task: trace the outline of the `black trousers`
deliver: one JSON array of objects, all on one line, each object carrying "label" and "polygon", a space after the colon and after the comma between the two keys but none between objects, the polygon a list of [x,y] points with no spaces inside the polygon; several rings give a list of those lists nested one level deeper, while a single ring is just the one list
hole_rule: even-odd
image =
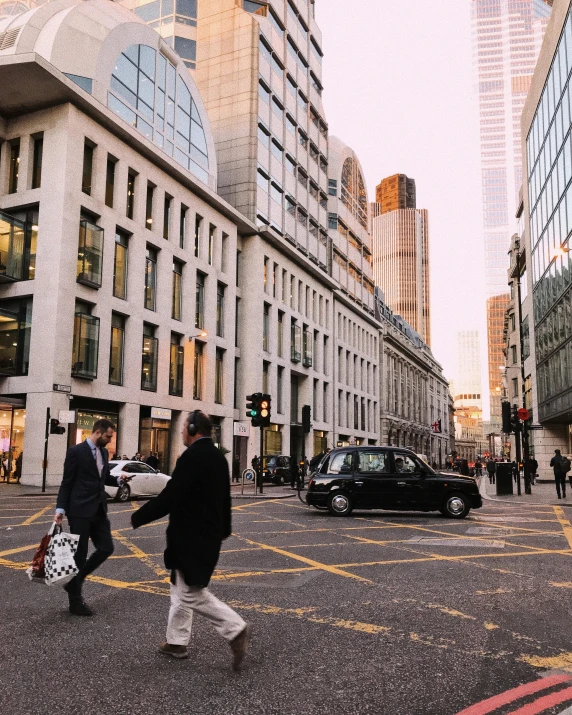
[{"label": "black trousers", "polygon": [[558,498],[561,498],[561,489],[562,491],[562,496],[566,495],[566,474],[555,474],[556,491],[557,491]]},{"label": "black trousers", "polygon": [[495,483],[495,472],[488,472],[488,475],[490,483],[493,484]]},{"label": "black trousers", "polygon": [[[83,580],[94,571],[113,553],[114,549],[109,519],[101,505],[97,514],[91,518],[68,517],[70,531],[80,537],[75,557],[75,561],[79,571],[73,582],[79,592]],[[90,538],[95,548],[91,556],[87,559],[88,548]]]}]

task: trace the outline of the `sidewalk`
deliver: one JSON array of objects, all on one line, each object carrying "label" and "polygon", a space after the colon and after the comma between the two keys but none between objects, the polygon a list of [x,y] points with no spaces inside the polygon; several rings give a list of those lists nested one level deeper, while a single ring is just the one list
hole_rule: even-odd
[{"label": "sidewalk", "polygon": [[496,484],[490,484],[487,476],[483,476],[480,480],[479,488],[483,499],[515,504],[523,503],[536,506],[568,506],[572,507],[572,489],[569,483],[567,485],[567,498],[558,500],[554,483],[538,483],[531,487],[533,493],[530,495],[524,494],[524,481],[521,477],[521,489],[522,493],[519,497],[516,493],[517,485],[513,482],[514,495],[510,495],[496,496]]}]

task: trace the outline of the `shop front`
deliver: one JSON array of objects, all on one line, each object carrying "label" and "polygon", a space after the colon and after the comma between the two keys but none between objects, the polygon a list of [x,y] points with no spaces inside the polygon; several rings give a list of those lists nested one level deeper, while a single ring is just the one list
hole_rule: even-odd
[{"label": "shop front", "polygon": [[116,430],[112,439],[107,446],[110,459],[116,454],[118,440],[119,424],[119,405],[116,403],[91,400],[85,400],[81,398],[74,398],[70,404],[70,409],[76,410],[76,422],[67,425],[68,437],[68,447],[79,444],[89,437],[92,433],[95,422],[101,419],[106,419],[112,422],[116,426]]},{"label": "shop front", "polygon": [[5,401],[0,397],[0,482],[9,483],[19,483],[22,469],[23,448],[26,414],[25,401],[12,399]]},{"label": "shop front", "polygon": [[314,430],[313,435],[313,456],[323,453],[327,449],[328,445],[327,441],[328,433],[324,431],[320,431]]},{"label": "shop front", "polygon": [[172,411],[169,409],[141,406],[140,413],[139,451],[144,461],[150,456],[156,457],[158,465],[157,469],[164,473],[170,474],[170,456]]}]

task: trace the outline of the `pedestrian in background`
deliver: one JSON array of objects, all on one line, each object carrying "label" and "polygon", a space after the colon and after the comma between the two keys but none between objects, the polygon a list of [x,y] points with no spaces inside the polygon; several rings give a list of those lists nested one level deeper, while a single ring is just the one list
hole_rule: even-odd
[{"label": "pedestrian in background", "polygon": [[555,456],[551,459],[550,466],[554,471],[555,480],[558,499],[566,498],[566,473],[570,470],[565,470],[565,465],[563,462],[563,458],[559,449],[555,449]]},{"label": "pedestrian in background", "polygon": [[490,457],[486,464],[489,480],[489,484],[495,484],[496,478],[495,480],[496,474],[496,462]]},{"label": "pedestrian in background", "polygon": [[233,668],[238,671],[247,652],[251,628],[235,611],[215,597],[207,588],[218,561],[222,541],[231,535],[231,504],[228,462],[212,441],[212,422],[204,412],[197,410],[190,413],[183,427],[182,440],[187,449],[178,459],[171,478],[161,493],[131,515],[132,528],[138,528],[168,515],[167,546],[164,556],[165,565],[171,572],[171,602],[165,643],[160,646],[160,653],[179,659],[188,658],[188,646],[191,635],[193,612],[200,613],[212,623],[218,633],[229,643],[233,657]]},{"label": "pedestrian in background", "polygon": [[[64,465],[63,479],[59,489],[54,520],[57,524],[62,525],[63,515],[67,515],[70,531],[80,537],[75,559],[79,572],[64,588],[68,592],[70,613],[81,616],[93,616],[93,610],[83,601],[82,588],[85,578],[94,571],[113,553],[114,549],[109,520],[107,516],[107,496],[104,485],[118,486],[130,478],[126,476],[113,477],[110,473],[108,451],[106,447],[112,439],[116,428],[108,419],[101,419],[94,423],[92,434],[83,442],[70,448],[67,453]],[[87,559],[88,547],[90,538],[96,551]]]},{"label": "pedestrian in background", "polygon": [[290,458],[290,485],[291,489],[295,489],[299,478],[299,467],[298,462],[296,456],[292,455]]},{"label": "pedestrian in background", "polygon": [[535,458],[534,455],[530,455],[528,461],[528,467],[531,483],[533,485],[535,485],[536,478],[538,477],[537,471],[538,469],[538,462]]},{"label": "pedestrian in background", "polygon": [[159,460],[156,453],[151,452],[149,456],[148,456],[145,463],[154,469],[157,470],[159,466]]}]

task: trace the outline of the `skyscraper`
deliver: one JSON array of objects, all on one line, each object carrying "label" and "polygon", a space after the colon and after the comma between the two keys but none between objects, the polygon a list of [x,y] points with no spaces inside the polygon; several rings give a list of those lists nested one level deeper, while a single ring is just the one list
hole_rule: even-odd
[{"label": "skyscraper", "polygon": [[415,180],[410,178],[403,174],[396,174],[382,180],[376,188],[376,203],[380,205],[380,212],[383,214],[399,209],[412,208],[416,208],[416,193]]},{"label": "skyscraper", "polygon": [[472,0],[473,56],[474,80],[479,102],[486,289],[489,384],[491,399],[491,422],[500,422],[501,377],[499,367],[503,362],[503,316],[508,303],[506,276],[510,238],[514,230],[514,219],[522,176],[520,118],[551,9],[552,0]]},{"label": "skyscraper", "polygon": [[431,341],[430,328],[429,253],[429,239],[428,214],[425,209],[403,208],[384,213],[372,219],[374,281],[383,291],[387,305],[395,312],[402,316],[419,334],[429,346]]},{"label": "skyscraper", "polygon": [[476,407],[480,409],[482,405],[481,379],[480,339],[478,330],[464,330],[457,333],[457,363],[454,384],[454,391],[455,407]]}]

